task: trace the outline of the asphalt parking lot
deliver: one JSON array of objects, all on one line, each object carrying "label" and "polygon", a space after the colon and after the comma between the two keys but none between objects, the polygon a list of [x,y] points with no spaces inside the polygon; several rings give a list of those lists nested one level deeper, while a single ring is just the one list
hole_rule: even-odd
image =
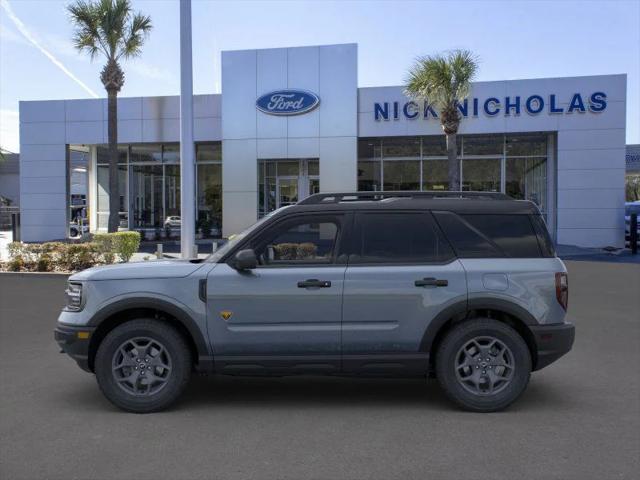
[{"label": "asphalt parking lot", "polygon": [[640,463],[640,265],[567,261],[570,274],[570,315],[578,327],[575,349],[555,365],[535,374],[525,395],[507,412],[491,414],[464,413],[453,408],[442,395],[435,381],[292,378],[277,379],[195,378],[182,401],[170,411],[147,416],[119,412],[102,397],[92,376],[81,371],[64,355],[59,354],[51,333],[63,299],[64,277],[0,275],[0,478],[6,479],[252,479],[407,479],[418,478],[441,479],[493,478],[500,479],[602,479],[637,478]]}]

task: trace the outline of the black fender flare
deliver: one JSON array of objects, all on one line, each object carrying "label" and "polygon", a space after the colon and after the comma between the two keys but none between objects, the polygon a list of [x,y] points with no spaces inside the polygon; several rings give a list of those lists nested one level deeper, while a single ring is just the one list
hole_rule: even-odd
[{"label": "black fender flare", "polygon": [[451,319],[455,321],[465,318],[470,311],[483,309],[500,311],[506,313],[522,322],[527,326],[534,326],[539,324],[533,315],[524,308],[509,300],[496,298],[473,298],[475,299],[461,300],[445,308],[429,323],[422,340],[420,347],[422,352],[430,352],[434,341],[443,326]]},{"label": "black fender flare", "polygon": [[183,308],[169,301],[154,297],[128,297],[108,304],[101,308],[88,322],[88,326],[98,327],[107,319],[121,312],[134,309],[149,309],[161,311],[175,318],[187,331],[191,337],[195,345],[198,357],[198,369],[208,370],[212,364],[212,356],[209,343],[205,337],[204,333],[190,314]]}]

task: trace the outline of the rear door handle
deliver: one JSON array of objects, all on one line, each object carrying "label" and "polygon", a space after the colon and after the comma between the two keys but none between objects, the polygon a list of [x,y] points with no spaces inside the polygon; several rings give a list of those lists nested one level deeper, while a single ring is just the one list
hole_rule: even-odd
[{"label": "rear door handle", "polygon": [[448,280],[444,279],[438,279],[431,277],[427,278],[423,278],[422,280],[417,280],[413,283],[417,287],[426,287],[431,286],[440,287],[444,287],[448,286]]},{"label": "rear door handle", "polygon": [[297,284],[298,288],[327,288],[331,287],[331,282],[329,281],[324,281],[316,279],[310,279],[303,281],[299,281]]}]

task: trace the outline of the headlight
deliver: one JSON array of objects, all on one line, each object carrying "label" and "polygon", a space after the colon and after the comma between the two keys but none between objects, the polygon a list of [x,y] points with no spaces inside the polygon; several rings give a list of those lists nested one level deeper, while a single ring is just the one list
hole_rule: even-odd
[{"label": "headlight", "polygon": [[82,308],[82,284],[78,283],[68,283],[65,291],[67,299],[66,309],[70,311],[80,311]]}]

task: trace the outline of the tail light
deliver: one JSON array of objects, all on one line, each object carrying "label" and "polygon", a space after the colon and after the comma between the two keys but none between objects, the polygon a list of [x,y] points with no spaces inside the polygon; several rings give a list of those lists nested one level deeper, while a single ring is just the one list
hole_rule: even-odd
[{"label": "tail light", "polygon": [[568,276],[566,272],[555,272],[555,278],[556,296],[557,300],[566,312],[568,305],[568,297],[569,293],[568,286]]}]

